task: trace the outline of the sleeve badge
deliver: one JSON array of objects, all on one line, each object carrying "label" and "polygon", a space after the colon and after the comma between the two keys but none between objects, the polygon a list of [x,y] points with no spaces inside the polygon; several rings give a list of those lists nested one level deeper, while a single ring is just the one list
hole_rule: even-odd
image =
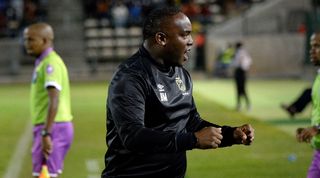
[{"label": "sleeve badge", "polygon": [[54,68],[50,65],[49,64],[46,68],[46,70],[47,74],[51,74],[54,70]]}]

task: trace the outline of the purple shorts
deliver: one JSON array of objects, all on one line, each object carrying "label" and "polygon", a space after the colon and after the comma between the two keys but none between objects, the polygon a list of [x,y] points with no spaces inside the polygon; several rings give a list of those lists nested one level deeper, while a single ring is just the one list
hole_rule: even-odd
[{"label": "purple shorts", "polygon": [[[48,160],[46,162],[50,176],[51,177],[56,177],[62,173],[63,165],[64,158],[70,147],[73,140],[73,126],[72,122],[60,122],[54,124],[51,131],[51,136],[53,147],[52,153],[49,156]],[[39,176],[40,174],[42,165],[44,161],[44,156],[42,152],[42,148],[41,144],[42,140],[41,131],[44,125],[36,125],[33,129],[33,137],[32,156],[33,172],[33,176]]]},{"label": "purple shorts", "polygon": [[313,159],[311,164],[309,168],[307,178],[319,178],[320,176],[320,150],[316,150],[314,153]]}]

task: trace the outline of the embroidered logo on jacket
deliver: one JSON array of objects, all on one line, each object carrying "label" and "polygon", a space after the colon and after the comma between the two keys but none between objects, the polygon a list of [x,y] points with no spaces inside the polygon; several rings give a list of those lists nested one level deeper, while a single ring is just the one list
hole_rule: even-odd
[{"label": "embroidered logo on jacket", "polygon": [[182,95],[189,95],[188,91],[187,93],[186,91],[186,87],[182,80],[178,75],[175,79],[177,85],[180,91],[182,91]]},{"label": "embroidered logo on jacket", "polygon": [[168,101],[167,94],[165,93],[164,86],[160,84],[157,84],[157,86],[160,96],[160,101]]},{"label": "embroidered logo on jacket", "polygon": [[178,77],[177,76],[175,80],[178,87],[182,92],[185,92],[186,90],[186,88],[183,82],[179,76]]}]

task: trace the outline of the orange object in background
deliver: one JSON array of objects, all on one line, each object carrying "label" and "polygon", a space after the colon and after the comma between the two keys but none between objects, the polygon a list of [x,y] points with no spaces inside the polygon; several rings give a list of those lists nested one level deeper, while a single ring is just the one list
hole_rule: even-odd
[{"label": "orange object in background", "polygon": [[43,165],[41,171],[40,176],[39,174],[39,178],[50,178],[50,177],[47,166],[45,165]]}]

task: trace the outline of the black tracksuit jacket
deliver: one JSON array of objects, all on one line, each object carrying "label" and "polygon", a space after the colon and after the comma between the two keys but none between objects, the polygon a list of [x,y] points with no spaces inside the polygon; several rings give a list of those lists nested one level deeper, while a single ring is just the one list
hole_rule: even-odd
[{"label": "black tracksuit jacket", "polygon": [[[119,66],[113,77],[109,86],[107,102],[107,133],[106,140],[108,147],[105,157],[105,168],[102,173],[102,178],[118,178],[122,177],[151,178],[180,178],[184,177],[186,169],[186,151],[195,148],[196,140],[194,133],[202,128],[209,126],[221,127],[201,119],[197,111],[192,94],[192,82],[189,73],[182,67],[174,67],[166,68],[156,63],[144,47],[140,47],[139,51]],[[222,126],[223,139],[220,147],[233,145],[234,141],[232,137],[234,129],[234,127]]]}]

